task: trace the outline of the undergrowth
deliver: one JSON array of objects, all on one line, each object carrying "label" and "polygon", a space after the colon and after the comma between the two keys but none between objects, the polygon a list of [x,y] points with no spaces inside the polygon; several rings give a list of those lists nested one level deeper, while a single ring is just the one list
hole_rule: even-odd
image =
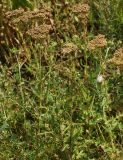
[{"label": "undergrowth", "polygon": [[92,160],[123,160],[123,65],[123,47],[122,43],[123,37],[123,5],[122,0],[90,0],[86,1],[82,0],[60,1],[56,0],[48,1],[17,1],[1,0],[0,3],[0,96],[0,159],[3,160]]}]

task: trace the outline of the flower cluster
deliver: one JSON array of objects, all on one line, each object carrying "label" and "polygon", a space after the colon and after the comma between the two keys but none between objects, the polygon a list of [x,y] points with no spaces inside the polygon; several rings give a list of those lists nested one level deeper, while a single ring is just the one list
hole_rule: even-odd
[{"label": "flower cluster", "polygon": [[87,14],[88,13],[90,8],[88,4],[75,4],[72,8],[72,12],[75,13],[82,13]]},{"label": "flower cluster", "polygon": [[89,12],[90,8],[88,4],[84,4],[78,3],[80,4],[75,4],[72,8],[72,12],[78,15],[78,17],[82,22],[82,23],[86,25],[87,24]]},{"label": "flower cluster", "polygon": [[108,62],[109,63],[119,66],[123,65],[123,47],[119,48],[119,49],[115,51],[113,58],[109,59]]},{"label": "flower cluster", "polygon": [[73,43],[68,43],[64,44],[64,45],[62,49],[61,53],[64,55],[77,51],[78,47]]},{"label": "flower cluster", "polygon": [[90,50],[95,50],[97,48],[102,48],[106,46],[107,42],[105,38],[105,35],[104,35],[98,34],[100,35],[95,36],[95,38],[88,43],[87,48]]},{"label": "flower cluster", "polygon": [[29,35],[34,39],[38,39],[45,38],[52,28],[52,27],[53,26],[44,24],[42,25],[41,25],[37,27],[31,29],[26,32],[27,35]]}]

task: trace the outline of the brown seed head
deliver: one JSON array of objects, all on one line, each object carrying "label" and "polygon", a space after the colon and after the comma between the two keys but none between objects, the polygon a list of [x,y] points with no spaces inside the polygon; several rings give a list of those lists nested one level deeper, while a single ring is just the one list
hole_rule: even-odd
[{"label": "brown seed head", "polygon": [[119,66],[122,66],[123,64],[123,47],[119,48],[119,49],[115,51],[113,58],[109,59],[108,62],[109,63]]},{"label": "brown seed head", "polygon": [[61,53],[64,54],[69,54],[69,53],[77,51],[78,47],[73,43],[66,43],[63,47]]},{"label": "brown seed head", "polygon": [[5,17],[8,19],[14,18],[19,16],[24,13],[24,9],[22,8],[17,9],[12,11],[9,11],[5,13]]},{"label": "brown seed head", "polygon": [[41,25],[37,27],[31,29],[26,32],[28,36],[29,34],[32,38],[37,39],[41,39],[46,37],[49,32],[52,28],[51,25],[48,25],[45,24]]},{"label": "brown seed head", "polygon": [[24,22],[26,23],[30,21],[31,20],[35,19],[39,19],[44,18],[42,19],[47,19],[51,17],[51,13],[45,10],[46,9],[40,9],[42,10],[31,11],[27,11],[22,14],[22,15],[15,19],[13,19],[13,23],[17,23],[21,22],[25,23]]},{"label": "brown seed head", "polygon": [[106,46],[107,42],[105,38],[105,35],[104,35],[98,34],[100,35],[95,36],[95,38],[88,43],[87,48],[90,50],[95,50],[97,48],[102,48]]},{"label": "brown seed head", "polygon": [[75,13],[82,13],[87,14],[88,13],[90,8],[88,4],[82,4],[78,3],[80,4],[75,4],[72,8],[72,12]]}]

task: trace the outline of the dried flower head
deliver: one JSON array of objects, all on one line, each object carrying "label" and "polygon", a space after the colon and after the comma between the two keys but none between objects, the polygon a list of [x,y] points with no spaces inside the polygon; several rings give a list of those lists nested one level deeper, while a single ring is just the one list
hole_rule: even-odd
[{"label": "dried flower head", "polygon": [[[1,16],[0,21],[0,25],[3,27],[0,27],[0,44],[6,43],[10,45],[14,45],[17,44],[17,46],[20,42],[19,41],[23,38],[21,37],[25,38],[26,35],[30,35],[31,37],[36,39],[45,38],[51,28],[51,26],[52,25],[47,25],[50,24],[52,23],[50,21],[52,17],[51,9],[47,7],[43,6],[41,6],[41,8],[37,10],[31,11],[27,10],[26,12],[23,8],[21,8],[14,10],[8,11],[5,9],[3,9],[3,5],[0,5],[0,12]],[[47,24],[46,26],[42,24]],[[4,29],[1,28],[4,27]]]},{"label": "dried flower head", "polygon": [[20,23],[18,22],[27,23],[33,20],[38,20],[42,21],[43,18],[43,20],[45,19],[47,20],[48,19],[52,16],[51,11],[50,9],[46,7],[42,7],[42,8],[39,9],[41,10],[27,11],[23,11],[25,10],[21,8],[14,10],[5,12],[4,17],[5,20],[7,20],[7,23],[10,22],[15,25],[16,24]]},{"label": "dried flower head", "polygon": [[105,38],[105,35],[102,35],[100,34],[98,35],[92,40],[88,43],[87,48],[90,50],[95,50],[97,48],[102,48],[106,46],[107,42]]},{"label": "dried flower head", "polygon": [[61,52],[63,54],[67,54],[77,51],[78,47],[73,43],[68,43],[64,44],[64,45]]},{"label": "dried flower head", "polygon": [[8,10],[5,14],[5,17],[8,19],[10,19],[14,17],[14,18],[20,16],[24,13],[24,9],[22,8],[20,8],[15,10],[9,11]]},{"label": "dried flower head", "polygon": [[75,4],[72,8],[72,12],[75,13],[82,13],[87,14],[88,13],[90,8],[88,4],[82,4],[78,3],[80,4]]},{"label": "dried flower head", "polygon": [[113,58],[109,59],[108,62],[109,63],[119,66],[123,65],[123,47],[119,48],[119,49],[115,51]]},{"label": "dried flower head", "polygon": [[78,3],[80,4],[75,4],[72,8],[72,12],[78,15],[78,17],[83,24],[86,25],[87,25],[89,12],[90,8],[88,4],[84,4]]},{"label": "dried flower head", "polygon": [[52,27],[53,26],[44,24],[42,25],[41,25],[37,27],[31,29],[26,32],[28,34],[26,35],[30,35],[32,38],[36,39],[40,39],[45,38],[52,28]]},{"label": "dried flower head", "polygon": [[43,19],[41,18],[46,19],[47,19],[51,17],[51,12],[49,11],[44,10],[46,9],[40,9],[42,10],[31,11],[27,11],[22,14],[22,15],[15,19],[14,17],[13,22],[14,23],[25,22],[26,23],[30,21],[31,20],[37,19],[35,20],[39,19]]}]

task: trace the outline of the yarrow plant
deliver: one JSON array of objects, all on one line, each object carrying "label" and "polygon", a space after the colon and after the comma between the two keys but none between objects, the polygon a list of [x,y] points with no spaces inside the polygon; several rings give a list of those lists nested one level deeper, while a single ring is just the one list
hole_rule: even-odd
[{"label": "yarrow plant", "polygon": [[23,159],[28,160],[90,160],[121,160],[123,152],[123,78],[122,70],[123,60],[122,35],[121,33],[122,23],[122,4],[121,0],[100,1],[94,0],[78,1],[74,0],[70,1],[46,0],[39,1],[15,0],[10,1],[6,0],[0,0],[0,79],[0,160],[6,160],[15,159],[19,160]]},{"label": "yarrow plant", "polygon": [[100,34],[96,36],[95,37],[93,40],[89,41],[88,45],[87,46],[88,49],[90,50],[94,50],[98,48],[102,48],[106,46],[107,42],[105,38],[105,35],[102,35]]},{"label": "yarrow plant", "polygon": [[109,59],[108,62],[109,63],[113,64],[117,66],[123,66],[123,47],[122,47],[118,49],[117,49],[114,54],[113,58]]}]

